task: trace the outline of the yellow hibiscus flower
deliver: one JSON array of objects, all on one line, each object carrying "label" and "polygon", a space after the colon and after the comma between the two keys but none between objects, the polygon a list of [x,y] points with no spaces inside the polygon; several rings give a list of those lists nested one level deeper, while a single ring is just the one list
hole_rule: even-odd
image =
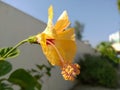
[{"label": "yellow hibiscus flower", "polygon": [[80,66],[77,64],[72,64],[72,63],[74,59],[74,57],[76,53],[76,48],[75,37],[74,30],[73,28],[65,29],[69,26],[70,22],[68,18],[67,11],[64,11],[57,21],[55,25],[54,26],[52,21],[53,17],[53,8],[51,5],[48,10],[48,21],[46,29],[41,33],[37,35],[37,41],[42,47],[42,49],[48,60],[52,65],[56,65],[61,67],[62,72],[61,73],[63,76],[65,80],[74,80],[75,77],[80,73],[79,68],[80,70]]}]

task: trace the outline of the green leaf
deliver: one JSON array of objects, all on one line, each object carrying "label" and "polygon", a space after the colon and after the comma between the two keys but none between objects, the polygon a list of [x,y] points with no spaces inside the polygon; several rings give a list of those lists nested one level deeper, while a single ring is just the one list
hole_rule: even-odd
[{"label": "green leaf", "polygon": [[43,64],[44,65],[38,65],[37,63],[36,67],[40,70],[41,70],[45,67],[47,66]]},{"label": "green leaf", "polygon": [[35,72],[39,72],[38,71],[32,68],[31,71],[35,73]]},{"label": "green leaf", "polygon": [[9,47],[5,48],[1,48],[0,51],[0,60],[4,60],[4,59],[16,57],[18,54],[19,56],[19,52],[20,53],[18,49],[13,49],[13,47]]},{"label": "green leaf", "polygon": [[12,70],[12,65],[7,61],[2,61],[4,60],[1,61],[0,59],[0,76],[6,75],[8,73]]},{"label": "green leaf", "polygon": [[44,65],[38,65],[37,63],[36,67],[40,70],[43,70],[43,67],[46,71],[46,74],[49,76],[51,76],[51,72],[50,72],[52,67],[51,66],[49,67],[43,64]]},{"label": "green leaf", "polygon": [[40,79],[43,75],[42,75],[36,74],[38,75],[34,75],[34,76],[36,79],[36,80]]},{"label": "green leaf", "polygon": [[13,83],[18,85],[24,90],[36,90],[34,89],[35,87],[38,88],[38,90],[41,90],[41,84],[37,82],[37,80],[30,74],[25,70],[23,69],[17,69],[17,70],[13,72],[10,76],[8,80]]},{"label": "green leaf", "polygon": [[13,90],[13,88],[8,85],[9,84],[3,83],[0,82],[0,90]]}]

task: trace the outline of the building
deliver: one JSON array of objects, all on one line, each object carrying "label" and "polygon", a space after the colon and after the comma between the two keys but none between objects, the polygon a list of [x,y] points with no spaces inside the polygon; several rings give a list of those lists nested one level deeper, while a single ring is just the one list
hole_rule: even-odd
[{"label": "building", "polygon": [[112,34],[109,36],[109,40],[112,44],[112,47],[118,52],[120,52],[120,32],[119,31]]},{"label": "building", "polygon": [[[35,35],[41,32],[45,29],[46,25],[44,22],[37,19],[15,8],[1,1],[0,2],[0,45],[1,49],[3,47],[13,46],[19,42],[20,41],[27,38],[32,35]],[[26,44],[22,46],[20,46],[20,49],[21,51],[20,56],[19,56],[16,58],[8,60],[13,64],[13,70],[15,70],[18,68],[27,68],[25,69],[35,68],[35,65],[38,64],[48,64],[46,57],[44,56],[40,46],[38,45],[34,45]],[[73,86],[75,82],[65,81],[62,77],[60,73],[61,72],[58,67],[54,67],[56,68],[53,68],[51,74],[53,75],[49,78],[44,78],[44,82],[45,81],[43,85],[42,90],[67,90]],[[90,46],[83,43],[79,41],[77,41],[77,56],[82,56],[82,55],[87,53],[90,54],[95,54],[95,51]]]},{"label": "building", "polygon": [[110,42],[115,43],[120,42],[120,32],[119,31],[114,33],[113,32],[110,36],[109,34],[109,40]]}]

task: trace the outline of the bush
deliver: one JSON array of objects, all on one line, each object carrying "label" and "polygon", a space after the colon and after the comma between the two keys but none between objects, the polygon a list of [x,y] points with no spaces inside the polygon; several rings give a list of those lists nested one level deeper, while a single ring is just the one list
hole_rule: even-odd
[{"label": "bush", "polygon": [[111,88],[113,88],[117,87],[118,81],[117,72],[115,68],[105,59],[97,56],[94,56],[86,55],[84,59],[85,60],[80,60],[80,62],[79,62],[81,66],[81,73],[78,77],[81,81],[81,82],[85,84],[85,83],[88,84],[95,85],[99,85]]}]

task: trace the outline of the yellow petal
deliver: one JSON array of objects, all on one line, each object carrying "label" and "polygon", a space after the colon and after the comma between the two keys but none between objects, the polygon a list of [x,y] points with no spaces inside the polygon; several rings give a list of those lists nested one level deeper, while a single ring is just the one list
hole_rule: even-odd
[{"label": "yellow petal", "polygon": [[65,39],[69,40],[67,39],[71,40],[75,40],[74,28],[69,28],[69,29],[62,32],[56,35],[58,36],[55,38]]},{"label": "yellow petal", "polygon": [[48,19],[51,19],[52,21],[53,17],[53,9],[52,5],[51,5],[48,10]]},{"label": "yellow petal", "polygon": [[51,5],[48,10],[48,21],[46,29],[45,28],[44,33],[49,34],[53,34],[54,33],[53,28],[53,21],[52,23],[53,15],[53,9],[52,5]]},{"label": "yellow petal", "polygon": [[61,62],[59,57],[56,51],[53,47],[49,45],[50,46],[43,47],[44,54],[45,54],[48,60],[52,65],[56,65],[61,66],[62,64],[62,62]]},{"label": "yellow petal", "polygon": [[52,45],[47,45],[46,42],[47,37],[49,39],[50,38],[47,34],[43,33],[40,34],[39,33],[36,37],[38,38],[38,42],[39,42],[42,48],[43,52],[47,58],[49,62],[53,65],[61,65],[60,59],[55,49]]},{"label": "yellow petal", "polygon": [[[46,40],[42,39],[40,40],[42,40],[41,43],[42,49],[48,60],[52,65],[55,65],[62,66],[62,63],[71,63],[74,59],[74,58],[76,51],[76,45],[75,41],[71,40],[59,39],[55,39],[54,44],[54,48],[53,45],[46,45],[46,42],[43,42]],[[42,34],[45,36],[42,38],[46,38],[48,37],[44,35],[46,34]]]},{"label": "yellow petal", "polygon": [[54,29],[55,29],[57,33],[61,32],[69,26],[70,22],[68,18],[67,12],[65,11],[64,11],[59,18],[54,27]]},{"label": "yellow petal", "polygon": [[56,40],[55,42],[55,46],[56,46],[59,52],[63,58],[65,63],[71,63],[74,59],[76,52],[76,45],[75,41],[69,40]]},{"label": "yellow petal", "polygon": [[48,10],[48,19],[47,28],[49,28],[45,30],[50,30],[50,32],[53,28],[53,21],[52,23],[53,15],[53,9],[52,5],[51,5]]}]

